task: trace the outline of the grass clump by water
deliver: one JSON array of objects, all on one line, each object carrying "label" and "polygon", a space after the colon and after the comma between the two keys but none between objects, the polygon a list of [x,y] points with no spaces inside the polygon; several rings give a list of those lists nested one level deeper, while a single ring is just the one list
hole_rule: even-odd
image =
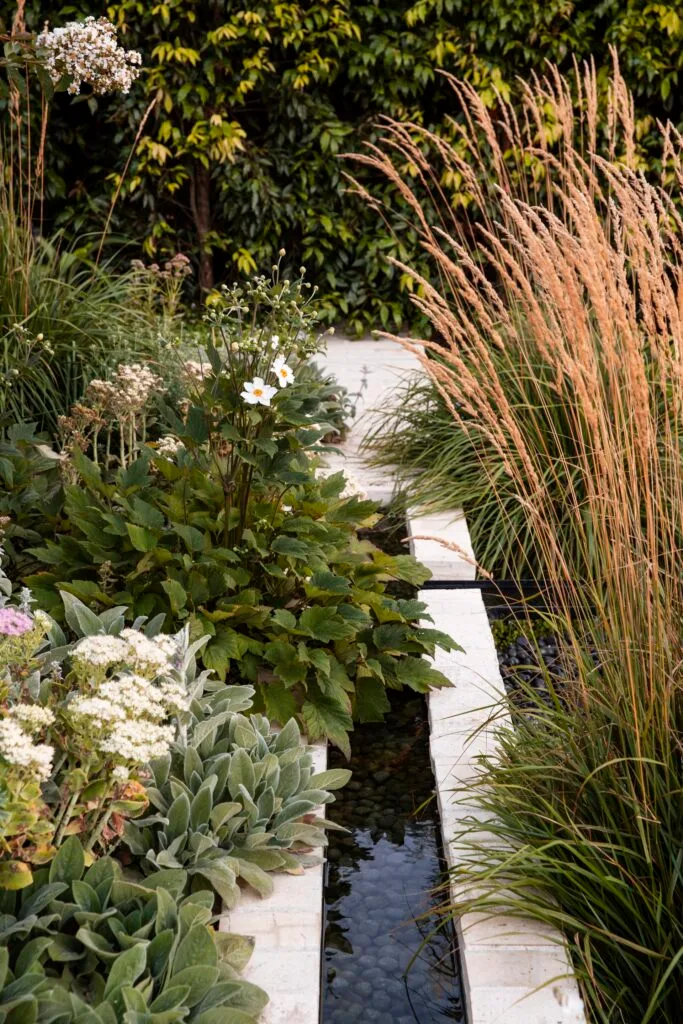
[{"label": "grass clump by water", "polygon": [[[380,424],[367,435],[363,444],[371,464],[395,472],[404,502],[429,514],[458,509],[464,510],[472,543],[478,563],[498,578],[542,576],[533,541],[533,524],[528,522],[520,502],[518,488],[496,447],[477,429],[476,422],[462,410],[468,428],[455,424],[448,403],[428,376],[418,375],[402,381],[394,404]],[[522,408],[540,398],[553,419],[540,442],[546,449],[549,468],[545,475],[548,494],[552,501],[567,559],[574,561],[577,556],[564,502],[568,487],[581,486],[573,467],[572,436],[566,425],[563,411],[549,387],[544,396],[542,376],[526,377],[527,369],[508,366],[501,359],[499,369],[510,402]],[[443,358],[438,350],[430,350],[430,358],[437,363]]]},{"label": "grass clump by water", "polygon": [[[460,837],[463,859],[456,879],[463,896],[452,911],[508,912],[553,923],[563,931],[594,1024],[679,1024],[683,1002],[683,578],[680,555],[683,537],[683,220],[668,192],[645,181],[636,168],[631,98],[615,68],[608,124],[598,122],[595,78],[588,70],[578,98],[552,68],[547,78],[526,87],[523,117],[504,104],[494,116],[466,84],[453,83],[465,117],[462,144],[488,172],[487,185],[479,187],[460,152],[412,126],[387,124],[385,144],[364,158],[393,179],[412,206],[425,250],[434,262],[431,280],[413,275],[417,304],[443,340],[414,350],[452,418],[454,435],[469,434],[473,450],[496,453],[473,461],[488,486],[490,507],[503,517],[512,503],[526,562],[538,566],[549,583],[573,669],[563,689],[563,702],[537,703],[500,734],[500,752],[481,763],[479,782],[462,797],[488,811],[499,846],[477,840],[480,822]],[[450,212],[439,186],[446,174],[462,176],[479,199],[466,228]],[[442,215],[435,220],[391,163],[396,150],[416,168]],[[683,185],[681,140],[665,129],[662,142],[668,176]],[[611,128],[607,157],[597,155],[598,137]],[[423,156],[438,145],[438,159]]]}]

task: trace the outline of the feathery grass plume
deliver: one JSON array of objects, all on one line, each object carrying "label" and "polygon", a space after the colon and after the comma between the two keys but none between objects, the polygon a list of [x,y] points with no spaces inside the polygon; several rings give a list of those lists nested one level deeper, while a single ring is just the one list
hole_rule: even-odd
[{"label": "feathery grass plume", "polygon": [[[586,70],[577,96],[555,69],[523,86],[522,106],[488,111],[468,84],[452,81],[464,116],[460,144],[449,146],[418,126],[385,122],[383,141],[360,158],[392,179],[415,213],[414,225],[434,266],[430,279],[413,274],[415,302],[437,331],[440,341],[400,342],[415,352],[453,419],[453,429],[471,435],[479,466],[503,517],[516,500],[525,559],[533,561],[552,588],[569,664],[562,699],[524,712],[512,709],[514,728],[501,727],[499,754],[483,760],[462,801],[486,810],[497,843],[481,843],[481,814],[458,839],[457,884],[463,898],[452,911],[509,912],[556,924],[565,934],[593,1021],[603,1024],[673,1024],[680,1020],[683,997],[683,572],[683,467],[681,444],[683,401],[683,222],[672,195],[638,173],[632,102],[615,62],[611,85],[606,155],[593,69]],[[667,175],[681,187],[681,141],[670,128],[662,128]],[[456,175],[470,194],[467,215],[453,206],[442,183]]]}]

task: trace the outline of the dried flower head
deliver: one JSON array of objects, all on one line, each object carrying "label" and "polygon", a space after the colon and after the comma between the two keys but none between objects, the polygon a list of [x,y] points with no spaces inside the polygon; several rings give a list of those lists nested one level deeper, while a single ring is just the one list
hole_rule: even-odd
[{"label": "dried flower head", "polygon": [[157,454],[171,460],[184,448],[182,441],[173,435],[164,435],[157,443],[156,450]]}]

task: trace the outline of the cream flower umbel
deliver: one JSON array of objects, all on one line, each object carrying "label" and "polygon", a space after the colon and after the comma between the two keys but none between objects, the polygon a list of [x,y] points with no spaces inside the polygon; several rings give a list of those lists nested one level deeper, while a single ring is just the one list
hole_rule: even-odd
[{"label": "cream flower umbel", "polygon": [[283,388],[294,381],[295,377],[293,372],[283,357],[278,357],[273,364],[273,371],[277,378],[279,386]]},{"label": "cream flower umbel", "polygon": [[241,397],[247,404],[256,405],[270,406],[272,397],[278,392],[275,387],[265,384],[261,377],[255,377],[253,381],[245,382],[244,389],[241,393]]}]

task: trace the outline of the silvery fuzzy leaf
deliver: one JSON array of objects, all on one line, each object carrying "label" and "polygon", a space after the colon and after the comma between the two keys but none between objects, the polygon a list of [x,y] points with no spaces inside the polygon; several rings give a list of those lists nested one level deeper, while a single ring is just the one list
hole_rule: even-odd
[{"label": "silvery fuzzy leaf", "polygon": [[295,822],[288,822],[280,826],[276,831],[276,836],[279,841],[300,842],[309,846],[326,846],[328,842],[324,832],[312,825]]},{"label": "silvery fuzzy leaf", "polygon": [[250,849],[254,850],[268,845],[274,837],[273,833],[264,831],[262,832],[250,832],[246,837],[244,841],[244,847],[240,846],[240,849]]},{"label": "silvery fuzzy leaf", "polygon": [[246,812],[250,824],[255,824],[259,817],[257,805],[254,802],[249,791],[240,783],[239,790],[239,795],[241,795],[243,799]]},{"label": "silvery fuzzy leaf", "polygon": [[175,800],[179,796],[184,793],[190,800],[194,794],[193,794],[192,790],[179,779],[173,776],[169,781],[169,786],[172,798]]},{"label": "silvery fuzzy leaf", "polygon": [[185,792],[181,792],[176,798],[168,809],[167,815],[168,819],[168,824],[165,830],[167,836],[169,840],[173,840],[177,837],[184,835],[188,828],[190,822],[191,804],[189,797]]},{"label": "silvery fuzzy leaf", "polygon": [[228,789],[233,799],[237,797],[240,792],[240,787],[244,787],[250,800],[255,790],[255,780],[253,764],[249,756],[244,749],[240,749],[236,750],[231,759],[228,777]]},{"label": "silvery fuzzy leaf", "polygon": [[239,871],[239,876],[258,892],[262,898],[270,896],[274,889],[274,883],[272,878],[261,868],[256,864],[238,857]]},{"label": "silvery fuzzy leaf", "polygon": [[194,925],[188,932],[179,944],[173,959],[172,970],[172,978],[187,968],[207,965],[213,967],[218,963],[218,955],[212,935],[206,928],[200,925]]},{"label": "silvery fuzzy leaf", "polygon": [[65,618],[69,626],[79,638],[101,634],[105,632],[104,628],[98,615],[93,612],[81,601],[70,593],[59,590],[65,610]]},{"label": "silvery fuzzy leaf", "polygon": [[307,800],[312,802],[316,806],[323,805],[334,801],[333,795],[326,790],[322,789],[315,789],[299,790],[296,795],[296,800]]},{"label": "silvery fuzzy leaf", "polygon": [[279,784],[277,790],[277,795],[285,799],[298,791],[300,785],[301,775],[298,760],[281,767]]},{"label": "silvery fuzzy leaf", "polygon": [[167,849],[156,854],[155,860],[156,864],[159,868],[182,868],[183,866],[181,862]]},{"label": "silvery fuzzy leaf", "polygon": [[258,814],[259,820],[265,819],[267,822],[273,816],[275,809],[275,794],[272,787],[268,787],[260,795],[257,802]]},{"label": "silvery fuzzy leaf", "polygon": [[185,750],[183,769],[183,776],[186,785],[192,789],[192,776],[197,775],[201,779],[203,772],[203,765],[200,756],[194,747],[190,746]]},{"label": "silvery fuzzy leaf", "polygon": [[345,786],[352,776],[352,772],[347,769],[330,769],[314,775],[310,778],[309,783],[315,785],[318,789],[333,790],[340,789]]},{"label": "silvery fuzzy leaf", "polygon": [[222,802],[214,806],[210,815],[210,824],[216,831],[227,821],[242,810],[242,805],[237,802]]},{"label": "silvery fuzzy leaf", "polygon": [[190,811],[190,825],[195,830],[201,827],[209,824],[211,811],[213,806],[213,795],[217,779],[215,775],[210,775],[202,784],[191,802]]},{"label": "silvery fuzzy leaf", "polygon": [[300,800],[297,798],[286,803],[273,822],[273,827],[279,836],[278,827],[286,822],[293,821],[311,812],[317,805],[317,804],[307,800]]},{"label": "silvery fuzzy leaf", "polygon": [[181,986],[187,985],[189,989],[184,1001],[187,1006],[193,1007],[216,982],[219,976],[217,967],[208,966],[195,966],[186,968],[173,975],[173,984]]},{"label": "silvery fuzzy leaf", "polygon": [[277,736],[272,748],[274,752],[278,752],[297,748],[301,741],[300,731],[296,719],[292,718],[286,724]]}]

